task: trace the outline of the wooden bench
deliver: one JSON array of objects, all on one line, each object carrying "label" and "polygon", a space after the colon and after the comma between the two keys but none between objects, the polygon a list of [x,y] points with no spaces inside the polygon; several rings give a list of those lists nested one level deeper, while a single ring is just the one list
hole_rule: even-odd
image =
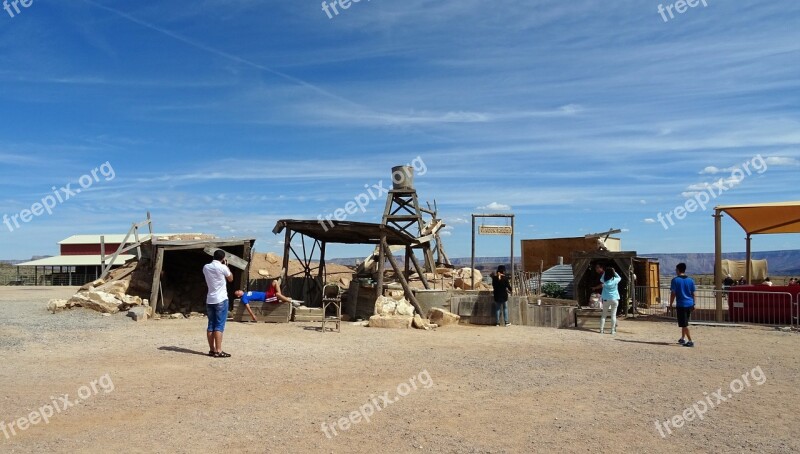
[{"label": "wooden bench", "polygon": [[[257,318],[259,322],[280,323],[289,323],[292,312],[292,305],[289,303],[279,303],[255,301],[250,303],[250,307]],[[240,299],[234,299],[234,306],[231,312],[233,321],[242,322],[251,322],[251,318]]]}]

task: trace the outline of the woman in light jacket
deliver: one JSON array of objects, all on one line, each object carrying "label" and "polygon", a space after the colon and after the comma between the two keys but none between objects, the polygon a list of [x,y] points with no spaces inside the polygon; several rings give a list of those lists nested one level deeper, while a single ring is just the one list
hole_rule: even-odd
[{"label": "woman in light jacket", "polygon": [[610,310],[612,323],[611,334],[616,334],[617,322],[617,310],[619,303],[620,296],[618,290],[618,284],[622,280],[613,267],[606,267],[600,281],[602,285],[602,313],[600,321],[600,334],[604,334],[605,320]]}]

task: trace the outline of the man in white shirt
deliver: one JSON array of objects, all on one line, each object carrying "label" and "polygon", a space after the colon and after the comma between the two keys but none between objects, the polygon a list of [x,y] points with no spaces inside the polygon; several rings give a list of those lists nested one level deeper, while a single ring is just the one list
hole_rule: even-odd
[{"label": "man in white shirt", "polygon": [[229,305],[227,289],[227,283],[233,281],[233,275],[229,268],[225,259],[225,252],[219,249],[214,252],[214,260],[202,268],[208,289],[206,305],[208,317],[207,339],[210,348],[209,356],[220,358],[226,358],[232,356],[222,350],[223,332],[227,318]]}]

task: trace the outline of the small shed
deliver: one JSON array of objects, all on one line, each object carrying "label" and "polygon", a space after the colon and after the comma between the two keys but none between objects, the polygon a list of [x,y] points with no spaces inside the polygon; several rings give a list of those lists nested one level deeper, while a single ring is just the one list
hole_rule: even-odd
[{"label": "small shed", "polygon": [[648,306],[657,304],[659,296],[659,264],[657,259],[644,257],[639,257],[636,251],[611,252],[607,251],[592,251],[590,252],[577,252],[572,254],[572,263],[574,278],[574,298],[578,301],[579,305],[588,306],[593,287],[599,284],[600,277],[595,270],[595,265],[612,266],[616,269],[622,279],[618,287],[621,299],[619,309],[623,313],[627,313],[629,301],[637,301],[637,304]]},{"label": "small shed", "polygon": [[142,243],[142,250],[149,252],[140,261],[140,265],[144,265],[143,272],[148,274],[152,284],[149,289],[150,304],[157,312],[204,312],[207,289],[202,270],[204,266],[213,260],[209,252],[219,248],[243,261],[228,259],[234,278],[233,282],[227,284],[230,303],[234,300],[233,291],[247,288],[249,272],[249,263],[253,246],[255,242],[254,238],[207,239],[197,240],[159,240],[155,237],[150,244]]}]

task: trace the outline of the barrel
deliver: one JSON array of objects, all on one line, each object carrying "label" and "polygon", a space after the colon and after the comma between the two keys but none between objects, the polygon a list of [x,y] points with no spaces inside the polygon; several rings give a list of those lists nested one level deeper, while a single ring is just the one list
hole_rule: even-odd
[{"label": "barrel", "polygon": [[392,168],[392,177],[393,189],[398,190],[411,190],[414,188],[413,183],[414,168],[411,166],[396,166]]}]

